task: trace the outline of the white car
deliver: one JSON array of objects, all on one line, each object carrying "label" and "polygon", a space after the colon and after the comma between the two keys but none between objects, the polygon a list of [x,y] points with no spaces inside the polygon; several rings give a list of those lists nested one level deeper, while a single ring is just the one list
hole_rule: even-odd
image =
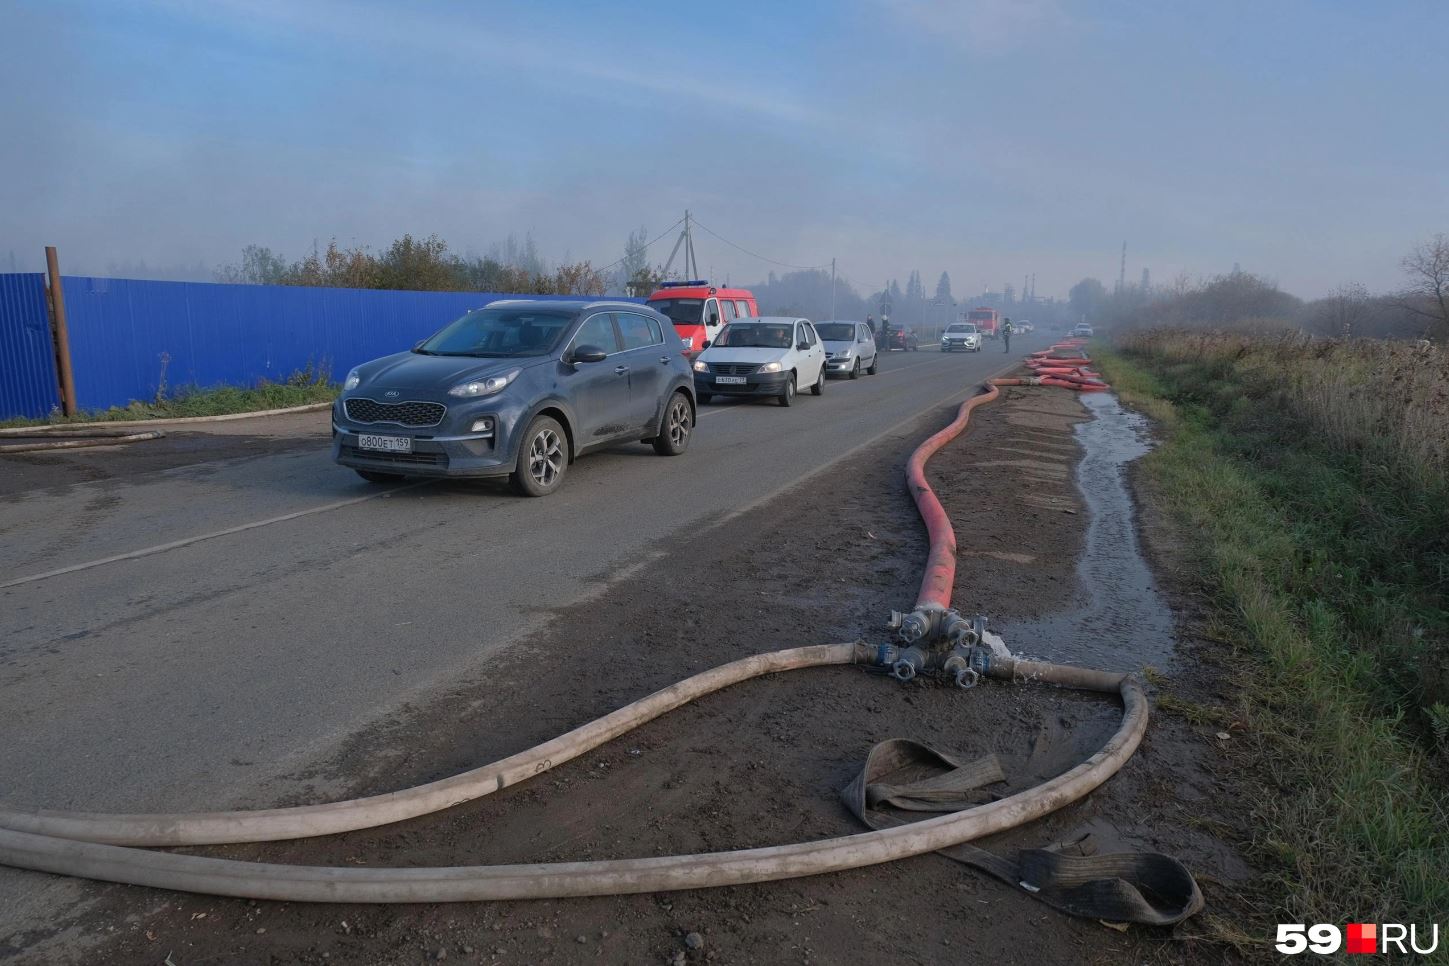
[{"label": "white car", "polygon": [[878,367],[878,350],[870,327],[861,322],[845,321],[824,321],[815,324],[816,331],[823,341],[826,354],[826,370],[829,375],[847,375],[852,379],[858,378],[862,372],[872,375],[876,374]]},{"label": "white car", "polygon": [[942,335],[940,348],[942,352],[948,352],[960,350],[974,352],[980,352],[982,348],[982,339],[980,331],[974,323],[957,322],[948,325]]},{"label": "white car", "polygon": [[1091,337],[1094,335],[1093,328],[1090,324],[1084,323],[1078,323],[1071,331],[1071,337]]},{"label": "white car", "polygon": [[790,406],[801,387],[809,387],[816,396],[824,394],[826,354],[822,341],[809,320],[785,317],[740,318],[725,325],[715,340],[706,343],[704,350],[693,363],[696,396],[699,403],[707,403],[716,395],[775,397],[781,406]]}]

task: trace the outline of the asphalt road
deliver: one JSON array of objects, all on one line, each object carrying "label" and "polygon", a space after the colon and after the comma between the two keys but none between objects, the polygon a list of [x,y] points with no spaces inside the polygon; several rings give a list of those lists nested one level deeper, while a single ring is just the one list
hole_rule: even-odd
[{"label": "asphalt road", "polygon": [[[709,525],[803,481],[830,499],[830,464],[948,401],[958,400],[1022,353],[991,344],[981,354],[891,353],[875,377],[830,381],[822,398],[802,394],[793,408],[733,401],[704,407],[688,453],[663,459],[645,445],[628,445],[578,461],[559,492],[543,500],[518,499],[499,486],[444,482],[378,489],[329,461],[325,413],[304,425],[303,439],[280,451],[143,473],[132,480],[45,486],[45,467],[27,463],[21,492],[8,487],[0,506],[0,767],[3,803],[60,809],[169,811],[274,804],[310,788],[294,778],[348,737],[406,703],[419,704],[549,619],[550,613],[628,577],[637,563],[709,538]],[[0,902],[25,886],[8,872],[0,877]],[[1041,335],[1017,340],[1020,351],[1049,344]],[[326,794],[326,784],[314,778],[308,794]],[[789,533],[769,533],[759,540],[789,540]]]}]

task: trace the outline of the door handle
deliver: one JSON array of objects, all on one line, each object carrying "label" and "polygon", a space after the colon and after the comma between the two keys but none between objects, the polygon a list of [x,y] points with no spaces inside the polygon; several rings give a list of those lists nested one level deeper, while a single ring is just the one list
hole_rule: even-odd
[{"label": "door handle", "polygon": [[614,372],[618,375],[624,375],[630,371],[629,367],[625,365],[620,365],[614,368]]},{"label": "door handle", "polygon": [[669,356],[664,356],[659,358],[659,362],[662,364],[667,364],[671,361]]}]

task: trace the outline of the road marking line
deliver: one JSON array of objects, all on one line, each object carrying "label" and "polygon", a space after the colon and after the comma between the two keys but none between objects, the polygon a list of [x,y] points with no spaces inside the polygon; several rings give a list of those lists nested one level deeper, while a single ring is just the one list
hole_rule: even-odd
[{"label": "road marking line", "polygon": [[11,580],[0,584],[0,590],[118,562],[135,559],[180,548],[203,541],[238,533],[315,514],[343,508],[434,482],[434,480],[423,480],[387,490],[272,517],[133,551]]}]

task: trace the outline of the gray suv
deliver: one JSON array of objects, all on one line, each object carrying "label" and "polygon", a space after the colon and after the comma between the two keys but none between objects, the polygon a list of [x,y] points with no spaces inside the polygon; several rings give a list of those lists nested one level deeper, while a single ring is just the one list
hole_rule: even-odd
[{"label": "gray suv", "polygon": [[370,482],[392,482],[407,476],[446,477],[509,477],[517,492],[541,497],[556,490],[574,457],[627,439],[648,442],[662,455],[680,455],[687,447],[695,420],[693,382],[681,341],[667,318],[641,305],[628,302],[507,300],[467,313],[412,349],[359,365],[347,375],[342,394],[333,407],[333,457]]}]

